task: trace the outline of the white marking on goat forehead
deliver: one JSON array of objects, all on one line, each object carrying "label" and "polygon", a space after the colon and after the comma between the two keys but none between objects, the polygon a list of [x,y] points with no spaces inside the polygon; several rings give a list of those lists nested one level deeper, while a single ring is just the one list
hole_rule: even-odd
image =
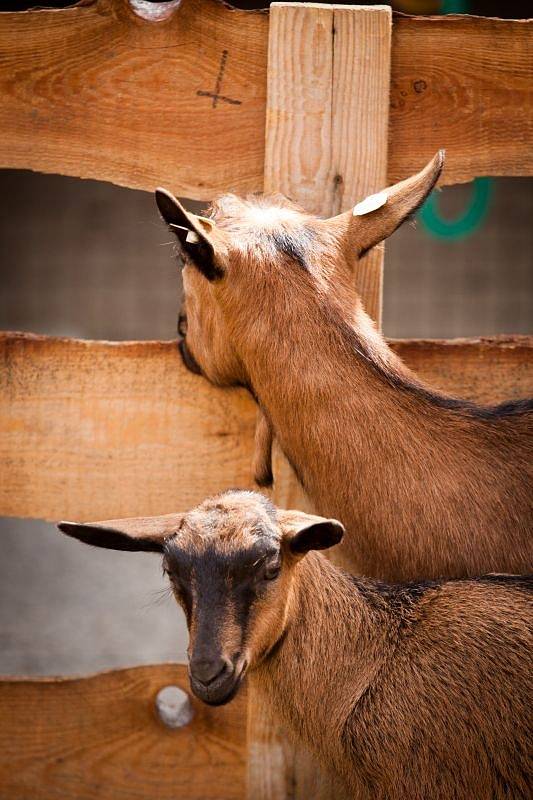
[{"label": "white marking on goat forehead", "polygon": [[252,496],[248,496],[243,493],[237,497],[231,494],[208,500],[187,514],[184,519],[184,528],[204,539],[214,539],[230,541],[237,540],[242,544],[255,542],[258,537],[279,535],[277,526],[267,506]]},{"label": "white marking on goat forehead", "polygon": [[260,227],[274,227],[284,222],[300,222],[302,217],[301,213],[288,207],[273,206],[248,205],[244,210],[244,216],[247,222]]}]

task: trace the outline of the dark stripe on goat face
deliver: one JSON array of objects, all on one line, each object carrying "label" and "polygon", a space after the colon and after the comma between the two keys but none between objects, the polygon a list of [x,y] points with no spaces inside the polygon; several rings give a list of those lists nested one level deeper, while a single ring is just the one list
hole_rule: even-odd
[{"label": "dark stripe on goat face", "polygon": [[255,587],[262,564],[279,553],[279,543],[266,533],[254,546],[243,548],[236,548],[224,553],[215,546],[200,547],[197,553],[181,548],[177,541],[171,541],[166,545],[165,564],[166,571],[175,585],[184,587],[190,591],[194,591],[195,601],[203,603],[210,600],[213,591],[219,593],[223,591],[229,597],[235,592],[239,593],[244,586]]},{"label": "dark stripe on goat face", "polygon": [[242,654],[248,633],[255,603],[261,593],[258,577],[261,563],[277,552],[279,548],[267,536],[262,546],[222,553],[214,547],[208,547],[196,556],[190,556],[174,551],[169,560],[169,570],[180,595],[184,600],[189,626],[191,618],[195,619],[196,638],[192,643],[194,652],[200,651],[215,659],[219,654],[228,658],[234,663]]},{"label": "dark stripe on goat face", "polygon": [[308,254],[313,238],[313,232],[308,228],[303,227],[299,230],[292,232],[281,230],[274,231],[269,234],[277,250],[294,261],[302,268],[306,270],[309,270],[308,258]]}]

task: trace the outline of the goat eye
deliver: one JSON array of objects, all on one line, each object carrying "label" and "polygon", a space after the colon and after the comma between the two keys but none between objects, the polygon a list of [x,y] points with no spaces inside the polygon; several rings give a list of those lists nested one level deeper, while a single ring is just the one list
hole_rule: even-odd
[{"label": "goat eye", "polygon": [[281,569],[281,562],[278,560],[270,562],[266,565],[264,570],[263,577],[266,580],[273,580],[279,576]]}]

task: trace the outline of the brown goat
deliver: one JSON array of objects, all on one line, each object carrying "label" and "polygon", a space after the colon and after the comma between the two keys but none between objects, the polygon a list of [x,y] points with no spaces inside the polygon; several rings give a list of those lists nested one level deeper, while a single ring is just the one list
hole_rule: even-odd
[{"label": "brown goat", "polygon": [[276,510],[266,498],[252,492],[230,492],[208,500],[188,514],[88,524],[60,523],[62,531],[87,543],[106,548],[160,551],[175,594],[186,615],[189,631],[190,678],[192,691],[204,702],[217,706],[233,699],[246,673],[294,735],[305,743],[327,769],[343,779],[355,799],[368,800],[525,800],[530,797],[532,773],[531,754],[531,647],[533,643],[532,578],[495,574],[471,580],[452,580],[394,585],[350,577],[313,550],[326,549],[339,542],[344,530],[339,522],[296,512]]},{"label": "brown goat", "polygon": [[[342,548],[343,562],[357,573],[393,581],[444,576],[463,577],[492,571],[523,572],[532,569],[533,486],[532,401],[523,401],[487,408],[444,395],[427,387],[396,357],[364,311],[353,287],[353,267],[361,255],[388,235],[423,202],[439,176],[444,158],[440,153],[420,173],[388,190],[363,207],[361,216],[350,211],[330,220],[318,220],[282,198],[222,198],[211,208],[211,221],[189,214],[164,189],[157,192],[159,211],[178,237],[185,262],[183,276],[186,301],[186,337],[179,343],[186,365],[220,385],[245,385],[252,392],[265,416],[257,437],[267,456],[273,433],[319,514],[339,518],[349,531]],[[264,483],[269,479],[269,459],[261,453],[255,464]]]}]

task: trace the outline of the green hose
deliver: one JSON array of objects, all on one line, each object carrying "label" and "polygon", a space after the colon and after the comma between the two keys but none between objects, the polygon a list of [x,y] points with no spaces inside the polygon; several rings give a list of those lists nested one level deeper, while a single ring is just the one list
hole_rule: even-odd
[{"label": "green hose", "polygon": [[474,233],[484,222],[490,205],[490,199],[492,195],[493,184],[492,179],[484,177],[475,179],[472,184],[472,194],[470,202],[465,211],[456,218],[449,220],[441,216],[439,209],[439,198],[438,193],[433,192],[424,205],[419,213],[419,218],[424,228],[431,234],[439,239],[456,240],[462,239]]}]

